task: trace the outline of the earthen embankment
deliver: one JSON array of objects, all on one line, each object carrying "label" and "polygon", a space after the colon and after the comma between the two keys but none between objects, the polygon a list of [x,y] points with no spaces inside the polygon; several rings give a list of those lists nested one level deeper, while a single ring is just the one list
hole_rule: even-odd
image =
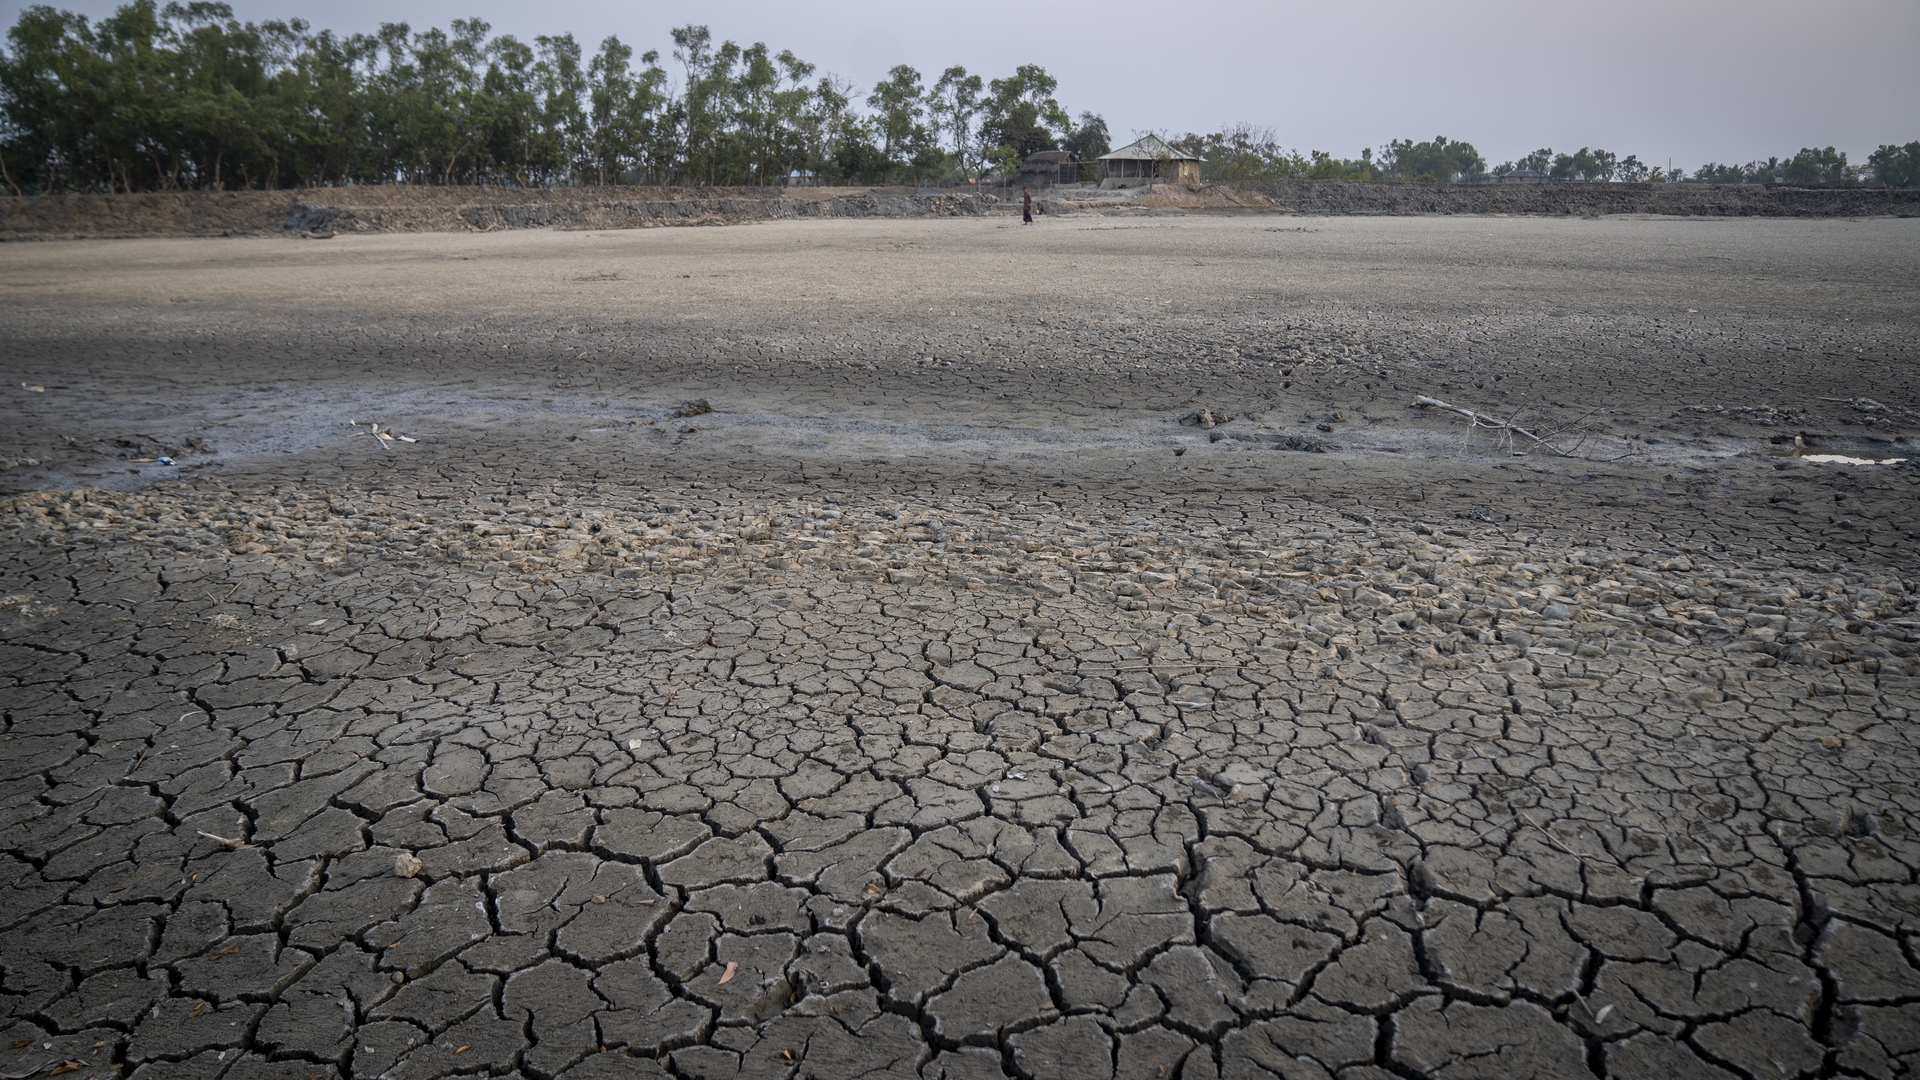
[{"label": "earthen embankment", "polygon": [[[487,231],[528,228],[591,229],[733,224],[807,217],[932,217],[985,215],[1006,207],[994,192],[936,192],[910,188],[843,188],[790,191],[775,188],[599,187],[547,189],[390,185],[284,191],[177,192],[112,195],[53,195],[0,199],[0,240]],[[1425,215],[1500,214],[1553,216],[1654,215],[1690,217],[1831,217],[1920,215],[1920,191],[1859,188],[1800,188],[1774,185],[1578,184],[1462,185],[1332,181],[1280,181],[1254,184],[1166,185],[1126,193],[1074,188],[1048,190],[1039,198],[1041,212],[1244,211],[1337,215]]]},{"label": "earthen embankment", "polygon": [[0,238],[16,240],[408,232],[450,232],[529,228],[588,229],[730,224],[801,217],[912,217],[974,215],[989,212],[997,200],[970,194],[901,194],[857,189],[825,198],[788,198],[775,188],[606,187],[543,189],[390,185],[282,191],[188,192],[111,195],[48,195],[0,200]]}]

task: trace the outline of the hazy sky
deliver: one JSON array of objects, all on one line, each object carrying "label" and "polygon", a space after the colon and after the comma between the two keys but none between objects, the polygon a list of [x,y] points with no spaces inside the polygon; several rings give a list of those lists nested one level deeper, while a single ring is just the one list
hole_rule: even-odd
[{"label": "hazy sky", "polygon": [[[909,63],[931,79],[956,62],[991,79],[1023,63],[1039,63],[1060,80],[1059,101],[1074,113],[1091,109],[1106,116],[1118,144],[1137,131],[1213,130],[1241,120],[1275,128],[1282,145],[1350,157],[1392,139],[1441,136],[1472,141],[1492,166],[1543,145],[1569,151],[1587,145],[1686,167],[1791,154],[1801,146],[1837,146],[1858,163],[1880,143],[1920,140],[1920,2],[1909,0],[1617,0],[1576,4],[1506,0],[1375,0],[1362,4],[1266,0],[1051,0],[1030,4],[853,0],[711,0],[702,3],[622,0],[535,3],[509,0],[232,0],[242,20],[299,17],[339,32],[371,31],[382,21],[406,21],[417,30],[474,14],[519,37],[570,32],[590,51],[609,33],[640,50],[658,48],[671,71],[669,28],[704,22],[717,38],[784,48],[867,89],[894,64]],[[118,6],[111,0],[53,0],[53,5],[97,16]],[[11,27],[24,3],[0,0],[0,16]]]}]

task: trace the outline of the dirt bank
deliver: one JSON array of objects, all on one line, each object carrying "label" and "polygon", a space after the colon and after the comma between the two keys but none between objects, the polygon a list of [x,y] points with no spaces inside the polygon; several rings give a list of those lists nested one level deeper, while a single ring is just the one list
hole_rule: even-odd
[{"label": "dirt bank", "polygon": [[[791,191],[769,188],[596,187],[551,190],[391,185],[296,191],[189,192],[128,195],[68,195],[0,199],[0,240],[486,231],[527,228],[591,229],[726,224],[808,217],[928,217],[981,215],[1005,208],[994,193],[921,193],[911,188],[832,188]],[[1265,184],[1169,185],[1124,192],[1069,187],[1042,193],[1041,213],[1240,210],[1335,215],[1511,214],[1558,216],[1649,214],[1691,217],[1920,216],[1920,191],[1653,184],[1526,184],[1473,186],[1336,181],[1291,181]]]},{"label": "dirt bank", "polygon": [[1331,181],[1285,181],[1255,184],[1166,185],[1122,191],[1063,187],[1045,193],[1042,212],[1256,211],[1326,215],[1432,215],[1487,214],[1558,216],[1648,215],[1691,217],[1843,217],[1920,215],[1920,191],[1876,189],[1806,188],[1771,185],[1615,184],[1540,184],[1464,185]]},{"label": "dirt bank", "polygon": [[1331,181],[1290,181],[1241,186],[1234,192],[1238,197],[1259,196],[1278,210],[1320,214],[1476,214],[1583,215],[1650,214],[1677,216],[1750,217],[1914,216],[1920,213],[1920,191],[1852,188],[1810,188],[1769,185],[1627,184],[1520,184],[1461,185]]},{"label": "dirt bank", "polygon": [[801,217],[918,217],[985,214],[995,203],[992,198],[965,194],[916,195],[843,188],[826,197],[786,198],[778,189],[622,187],[541,190],[482,187],[424,187],[393,185],[293,191],[194,192],[123,195],[62,195],[0,200],[0,237],[8,240],[409,232],[450,232],[529,228],[591,229],[724,224]]}]

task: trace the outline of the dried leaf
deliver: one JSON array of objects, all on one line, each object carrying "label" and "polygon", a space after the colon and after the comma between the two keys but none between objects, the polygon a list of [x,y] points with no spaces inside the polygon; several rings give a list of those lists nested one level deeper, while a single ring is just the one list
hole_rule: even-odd
[{"label": "dried leaf", "polygon": [[395,876],[402,878],[412,878],[420,872],[423,865],[420,859],[410,853],[402,852],[395,855]]},{"label": "dried leaf", "polygon": [[18,1040],[12,1044],[12,1049],[19,1049],[30,1045],[30,1040]]},{"label": "dried leaf", "polygon": [[866,887],[866,892],[870,895],[876,895],[882,892],[880,884],[876,882],[869,882]]},{"label": "dried leaf", "polygon": [[1614,1009],[1614,1005],[1607,1005],[1600,1009],[1594,1016],[1594,1022],[1597,1024],[1604,1023]]},{"label": "dried leaf", "polygon": [[729,961],[722,975],[718,981],[719,984],[724,984],[733,979],[738,969],[738,963],[734,961]]},{"label": "dried leaf", "polygon": [[471,1049],[470,1045],[462,1045],[453,1052],[457,1055],[464,1053]]},{"label": "dried leaf", "polygon": [[592,899],[592,902],[596,904],[603,904],[607,902],[607,899],[605,895],[595,894]]},{"label": "dried leaf", "polygon": [[44,386],[36,386],[27,384],[23,382],[21,386],[28,391],[38,393],[44,393],[45,389]]},{"label": "dried leaf", "polygon": [[224,846],[237,850],[242,850],[251,847],[244,840],[224,838],[201,830],[196,830],[199,836],[212,840]]},{"label": "dried leaf", "polygon": [[77,1071],[84,1067],[84,1063],[68,1061],[48,1071],[50,1076],[55,1076]]}]

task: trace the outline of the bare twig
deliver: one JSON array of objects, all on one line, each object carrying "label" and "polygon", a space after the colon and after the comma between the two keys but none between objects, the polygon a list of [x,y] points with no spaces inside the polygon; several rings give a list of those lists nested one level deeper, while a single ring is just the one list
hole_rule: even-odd
[{"label": "bare twig", "polygon": [[1506,437],[1508,449],[1515,454],[1526,453],[1514,449],[1513,435],[1517,434],[1532,440],[1538,448],[1543,448],[1564,457],[1574,457],[1579,447],[1585,443],[1586,433],[1582,431],[1580,441],[1571,450],[1557,445],[1555,439],[1570,428],[1583,423],[1601,410],[1597,406],[1570,423],[1543,434],[1539,429],[1530,430],[1515,423],[1518,413],[1504,421],[1476,411],[1423,395],[1416,398],[1415,407],[1436,407],[1465,416],[1471,421],[1469,429],[1483,427],[1498,431]]},{"label": "bare twig", "polygon": [[1423,395],[1416,397],[1415,405],[1419,407],[1435,407],[1462,415],[1470,419],[1475,427],[1484,427],[1518,433],[1538,442],[1545,442],[1543,438],[1533,432],[1516,426],[1505,420],[1500,420],[1472,410]]},{"label": "bare twig", "polygon": [[[1627,868],[1609,853],[1609,858],[1613,860],[1611,866],[1591,857],[1574,851],[1563,843],[1529,815],[1522,812],[1520,817],[1540,833],[1553,847],[1583,863],[1602,869],[1617,869],[1624,873],[1628,872]],[[1629,880],[1640,881],[1640,877],[1633,877]]]},{"label": "bare twig", "polygon": [[253,846],[248,844],[244,840],[224,838],[204,831],[196,830],[199,836],[212,840],[226,847],[236,850],[244,850]]}]

